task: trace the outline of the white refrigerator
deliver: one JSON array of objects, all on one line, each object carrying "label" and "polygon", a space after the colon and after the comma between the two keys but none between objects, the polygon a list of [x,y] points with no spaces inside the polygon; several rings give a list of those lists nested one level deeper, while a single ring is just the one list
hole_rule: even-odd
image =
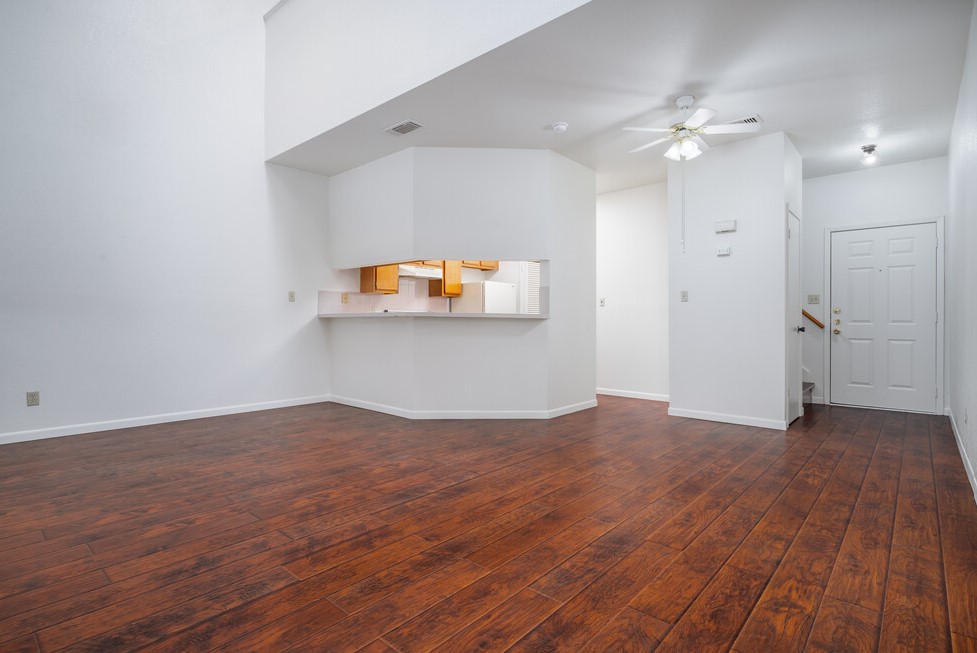
[{"label": "white refrigerator", "polygon": [[518,313],[518,299],[517,286],[513,283],[490,281],[479,281],[475,282],[463,283],[461,296],[451,299],[450,311],[454,313]]}]

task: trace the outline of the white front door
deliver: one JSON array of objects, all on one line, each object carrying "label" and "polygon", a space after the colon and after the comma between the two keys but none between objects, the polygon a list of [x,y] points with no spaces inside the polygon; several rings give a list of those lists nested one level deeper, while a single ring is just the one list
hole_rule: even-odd
[{"label": "white front door", "polygon": [[831,310],[829,316],[831,403],[931,413],[936,412],[936,379],[937,319],[936,282],[937,240],[935,224],[918,224],[834,232],[831,236]]}]

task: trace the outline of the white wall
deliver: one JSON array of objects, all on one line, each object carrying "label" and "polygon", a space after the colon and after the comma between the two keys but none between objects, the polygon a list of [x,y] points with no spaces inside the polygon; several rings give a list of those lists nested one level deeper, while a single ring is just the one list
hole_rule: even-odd
[{"label": "white wall", "polygon": [[[430,148],[411,148],[415,157],[416,175],[415,180],[414,257],[441,259],[449,252],[453,258],[470,260],[483,259],[521,260],[549,258],[551,232],[545,218],[553,211],[549,194],[552,157],[540,150],[501,148]],[[492,253],[505,252],[505,257]]]},{"label": "white wall", "polygon": [[[0,54],[4,91],[0,96],[0,401],[0,442],[321,398],[329,393],[324,327],[316,317],[316,291],[332,282],[323,249],[327,183],[316,175],[263,164],[263,15],[272,1],[108,0],[101,2],[38,1],[0,4]],[[24,392],[40,390],[41,406],[27,408]],[[288,290],[297,291],[297,302],[287,302]]]},{"label": "white wall", "polygon": [[329,262],[337,269],[416,259],[413,252],[413,241],[415,206],[415,163],[414,148],[409,148],[329,178],[328,239]]},{"label": "white wall", "polygon": [[[786,428],[785,352],[786,323],[785,203],[798,192],[787,188],[788,171],[800,165],[786,160],[797,155],[782,133],[774,133],[715,148],[706,155],[682,164],[670,164],[668,185],[669,215],[670,414],[777,428]],[[737,219],[737,232],[730,234],[715,234],[715,220]],[[682,205],[682,165],[685,169],[685,252],[680,241]],[[716,251],[719,246],[731,246],[732,256],[718,258]],[[688,290],[688,303],[679,302],[681,290]]]},{"label": "white wall", "polygon": [[411,2],[392,2],[381,0],[287,0],[267,17],[267,159],[327,131],[581,5],[588,0],[492,0],[415,0]]},{"label": "white wall", "polygon": [[597,389],[601,393],[668,401],[668,239],[667,184],[661,183],[599,195],[597,201],[596,295],[606,299],[605,306],[597,308]]},{"label": "white wall", "polygon": [[[808,179],[804,180],[804,215],[802,221],[802,266],[802,301],[806,310],[826,324],[830,321],[824,285],[824,246],[825,232],[828,227],[863,225],[914,220],[944,216],[947,212],[947,158],[941,157],[909,163],[869,168],[853,172]],[[803,364],[805,368],[805,379],[815,382],[814,400],[819,403],[824,401],[824,331],[809,323],[803,338]],[[820,294],[822,303],[814,306],[806,303],[808,294]]]},{"label": "white wall", "polygon": [[596,214],[596,176],[594,172],[555,153],[548,152],[550,209],[548,213],[549,251],[548,275],[549,279],[549,358],[547,367],[549,378],[548,407],[550,411],[565,412],[594,405],[596,377],[596,321],[594,297],[596,290],[596,252],[594,247]]},{"label": "white wall", "polygon": [[[974,472],[977,461],[977,290],[977,265],[974,253],[977,249],[977,140],[977,8],[975,8],[949,152],[949,208],[947,222],[948,267],[947,300],[947,370],[949,381],[949,410],[973,488],[977,496],[977,477]],[[976,422],[970,423],[969,418],[972,413]]]},{"label": "white wall", "polygon": [[[409,417],[544,417],[594,405],[594,247],[595,173],[554,153],[541,150],[415,148],[413,172],[414,202],[409,217],[413,231],[413,251],[402,259],[435,258],[548,259],[548,277],[542,281],[550,285],[549,320],[506,319],[348,318],[329,320],[331,387],[334,400]],[[342,222],[352,251],[361,251],[369,228],[358,221],[354,202],[345,213],[330,213],[329,222]],[[378,192],[362,182],[376,169],[378,183],[387,179],[384,159],[356,169],[359,191]],[[332,194],[346,193],[346,173],[331,178]]]}]

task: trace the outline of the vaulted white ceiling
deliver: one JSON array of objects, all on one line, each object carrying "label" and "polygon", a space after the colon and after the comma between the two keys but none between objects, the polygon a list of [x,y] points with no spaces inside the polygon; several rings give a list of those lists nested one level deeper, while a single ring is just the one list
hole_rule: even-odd
[{"label": "vaulted white ceiling", "polygon": [[[959,89],[973,0],[688,0],[682,3],[653,0],[595,0],[427,83],[273,158],[274,162],[331,175],[410,146],[550,148],[597,171],[600,192],[665,180],[664,145],[633,155],[626,152],[651,139],[650,135],[620,130],[625,126],[667,126],[680,117],[673,100],[682,93],[696,95],[696,104],[719,110],[715,124],[758,113],[764,121],[761,133],[785,130],[803,156],[805,178],[857,169],[861,144],[878,143],[882,165],[945,155]],[[384,133],[383,129],[406,118],[418,121],[424,128],[403,136]],[[713,147],[745,136],[711,136],[708,140]],[[562,136],[548,127],[558,120],[571,126]]]}]

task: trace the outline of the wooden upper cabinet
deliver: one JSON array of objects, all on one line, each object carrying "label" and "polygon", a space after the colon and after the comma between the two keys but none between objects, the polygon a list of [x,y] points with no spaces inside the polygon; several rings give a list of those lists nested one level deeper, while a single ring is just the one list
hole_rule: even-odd
[{"label": "wooden upper cabinet", "polygon": [[499,264],[498,260],[461,260],[462,267],[483,270],[499,270]]},{"label": "wooden upper cabinet", "polygon": [[462,289],[462,262],[457,260],[453,261],[449,260],[444,260],[442,267],[442,296],[451,297],[457,297],[461,295]]},{"label": "wooden upper cabinet", "polygon": [[399,264],[389,264],[391,265],[372,266],[360,267],[360,293],[371,293],[394,294],[398,293],[399,273]]}]

